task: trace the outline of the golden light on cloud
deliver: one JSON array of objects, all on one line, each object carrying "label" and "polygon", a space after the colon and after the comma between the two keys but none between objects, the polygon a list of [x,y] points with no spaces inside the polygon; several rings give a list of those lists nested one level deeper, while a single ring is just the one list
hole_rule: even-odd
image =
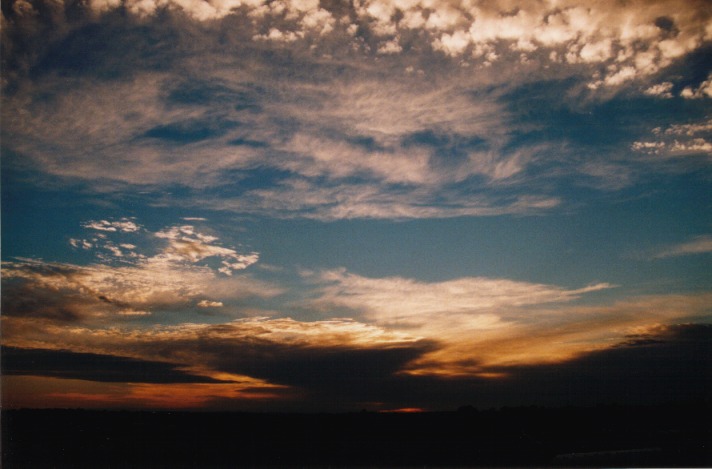
[{"label": "golden light on cloud", "polygon": [[497,377],[499,372],[492,373],[491,368],[498,369],[510,366],[559,363],[573,359],[585,353],[609,348],[624,341],[627,336],[656,329],[662,324],[673,323],[684,318],[709,314],[712,295],[708,294],[690,295],[664,295],[635,298],[605,306],[575,306],[569,305],[556,308],[532,308],[511,317],[510,322],[501,328],[477,329],[436,327],[437,334],[429,334],[425,327],[418,331],[427,336],[438,337],[441,347],[425,354],[420,358],[411,363],[407,373],[419,375]]},{"label": "golden light on cloud", "polygon": [[169,409],[195,409],[208,406],[211,402],[223,399],[238,402],[266,401],[283,399],[290,394],[288,387],[255,382],[232,383],[111,383],[82,380],[33,376],[3,376],[3,406],[7,408],[75,408],[79,405],[86,408]]},{"label": "golden light on cloud", "polygon": [[[408,322],[391,321],[381,325],[367,321],[374,315],[370,300],[364,303],[365,320],[335,319],[320,321],[300,321],[289,318],[257,318],[241,319],[221,324],[186,324],[141,329],[68,327],[33,318],[7,318],[3,325],[8,334],[4,345],[115,355],[175,364],[184,372],[213,379],[235,381],[234,386],[269,388],[274,383],[219,368],[226,350],[253,350],[256,359],[272,349],[282,354],[284,350],[383,350],[414,347],[422,351],[405,364],[402,373],[418,376],[476,376],[486,378],[502,377],[503,367],[563,362],[592,351],[606,349],[624,340],[627,335],[689,317],[708,313],[712,297],[708,294],[646,296],[600,306],[568,305],[568,293],[551,288],[553,298],[566,300],[561,304],[528,305],[522,309],[511,305],[512,298],[507,298],[504,305],[485,314],[490,308],[477,306],[471,313],[438,311],[436,301],[426,302],[427,314],[411,315]],[[222,385],[195,387],[191,384],[178,389],[188,397],[194,388],[222,392],[230,388]],[[396,304],[403,291],[396,293],[389,287],[389,296],[382,304]],[[452,304],[441,294],[439,304],[446,309]],[[459,291],[454,304],[466,304]],[[347,299],[356,308],[358,295]],[[383,300],[385,293],[374,292]],[[423,349],[424,340],[432,345]],[[255,351],[258,344],[264,351]]]},{"label": "golden light on cloud", "polygon": [[128,402],[132,401],[148,407],[177,408],[197,408],[204,407],[212,401],[222,399],[227,399],[235,401],[246,400],[250,401],[257,400],[268,400],[283,399],[287,388],[283,386],[266,385],[262,388],[249,385],[200,383],[198,384],[131,384],[126,398]]}]

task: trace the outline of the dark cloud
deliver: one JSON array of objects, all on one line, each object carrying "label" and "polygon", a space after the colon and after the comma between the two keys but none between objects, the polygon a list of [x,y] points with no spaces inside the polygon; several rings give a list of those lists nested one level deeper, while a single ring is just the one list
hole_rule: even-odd
[{"label": "dark cloud", "polygon": [[260,378],[275,384],[287,385],[294,390],[288,402],[275,403],[276,407],[294,410],[342,410],[417,407],[433,410],[450,410],[466,404],[480,408],[527,405],[594,405],[603,403],[648,404],[709,399],[712,382],[712,357],[708,354],[712,343],[712,325],[682,325],[668,327],[643,337],[632,337],[629,342],[605,350],[589,353],[564,363],[505,367],[486,371],[501,373],[505,377],[412,375],[404,372],[412,361],[437,348],[437,342],[423,341],[405,345],[360,347],[332,345],[308,346],[289,345],[257,339],[178,341],[167,344],[146,344],[147,349],[170,356],[174,348],[185,350],[193,348],[202,356],[208,356],[207,365],[217,370]]},{"label": "dark cloud", "polygon": [[26,375],[108,382],[151,383],[215,383],[220,381],[207,377],[193,375],[179,370],[178,365],[167,363],[134,359],[125,357],[87,353],[80,353],[62,350],[28,349],[2,346],[2,373],[6,375]]},{"label": "dark cloud", "polygon": [[370,388],[379,386],[382,382],[390,379],[408,363],[434,347],[432,343],[422,342],[408,345],[372,347],[365,348],[340,346],[310,347],[292,347],[279,344],[257,343],[246,344],[236,348],[240,352],[235,354],[231,347],[225,347],[217,353],[211,365],[219,369],[266,379],[272,382],[300,387],[314,392],[318,395],[341,395],[355,397],[364,392],[370,392]]},{"label": "dark cloud", "polygon": [[666,328],[612,348],[587,354],[560,364],[518,366],[491,370],[507,374],[507,378],[417,376],[400,373],[409,361],[436,347],[434,343],[418,343],[411,346],[379,349],[354,349],[335,347],[296,349],[278,345],[255,344],[249,347],[236,347],[231,354],[227,348],[217,356],[213,365],[227,371],[242,373],[297,387],[307,391],[301,404],[307,408],[328,408],[355,409],[377,403],[384,408],[411,407],[448,410],[467,403],[481,408],[506,405],[594,405],[604,403],[649,404],[705,399],[712,397],[712,357],[709,353],[712,343],[712,325],[681,325]]},{"label": "dark cloud", "polygon": [[69,289],[38,288],[37,283],[24,279],[13,279],[7,280],[3,279],[2,314],[8,316],[44,318],[60,322],[76,322],[87,316],[90,308],[107,302],[99,298],[94,298]]},{"label": "dark cloud", "polygon": [[87,274],[76,266],[36,262],[18,264],[8,263],[3,266],[5,270],[2,280],[2,314],[6,316],[32,318],[41,318],[62,323],[80,322],[105,312],[117,312],[121,310],[131,309],[131,304],[112,297],[110,293],[103,293],[92,288],[83,282],[81,278]]},{"label": "dark cloud", "polygon": [[[112,382],[184,383],[216,382],[180,371],[180,366],[204,367],[215,371],[249,376],[289,387],[283,399],[270,403],[265,409],[332,411],[418,407],[431,410],[450,410],[466,405],[484,408],[504,406],[545,405],[649,404],[706,400],[712,398],[712,358],[709,353],[712,343],[712,324],[661,327],[649,334],[631,337],[625,342],[607,349],[588,353],[563,363],[489,368],[483,371],[499,373],[501,377],[414,375],[406,372],[414,361],[439,348],[433,340],[409,343],[366,345],[340,345],[338,339],[301,345],[260,338],[265,331],[236,331],[231,325],[212,326],[196,337],[115,345],[117,355],[128,355],[128,349],[137,355],[163,357],[161,362],[98,354],[9,347],[3,348],[3,373],[10,375],[35,375]],[[208,404],[213,408],[241,408],[242,404],[219,400]],[[190,354],[195,357],[194,363],[185,361]],[[478,364],[474,358],[467,362],[471,366]]]},{"label": "dark cloud", "polygon": [[712,398],[712,356],[709,352],[712,347],[712,325],[707,324],[691,325],[664,326],[654,333],[633,337],[625,343],[611,348],[586,354],[572,360],[558,364],[508,367],[497,370],[508,374],[509,378],[493,381],[491,386],[483,387],[480,392],[473,393],[473,403],[477,405],[478,394],[485,401],[505,403],[512,405],[523,404],[572,405],[608,403],[642,404],[707,399]]}]

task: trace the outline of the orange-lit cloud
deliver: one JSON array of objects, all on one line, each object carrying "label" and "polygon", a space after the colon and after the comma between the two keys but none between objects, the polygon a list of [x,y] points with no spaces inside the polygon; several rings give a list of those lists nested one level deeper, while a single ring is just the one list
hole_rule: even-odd
[{"label": "orange-lit cloud", "polygon": [[571,359],[579,354],[610,347],[637,328],[673,322],[686,317],[710,315],[710,294],[647,296],[596,306],[568,305],[585,294],[612,287],[606,283],[570,290],[551,285],[543,285],[499,279],[471,278],[435,283],[428,283],[402,278],[367,278],[340,271],[327,271],[316,276],[322,285],[316,298],[309,303],[321,309],[346,308],[353,314],[391,329],[406,331],[421,337],[437,339],[439,347],[427,353],[409,365],[408,372],[418,374],[491,376],[491,367],[558,362]]},{"label": "orange-lit cloud", "polygon": [[212,402],[221,400],[244,401],[246,409],[252,401],[284,399],[289,397],[287,387],[264,384],[240,384],[236,383],[214,384],[203,383],[185,384],[108,383],[79,380],[33,376],[3,376],[3,405],[8,408],[78,408],[171,409],[193,409],[204,408]]}]

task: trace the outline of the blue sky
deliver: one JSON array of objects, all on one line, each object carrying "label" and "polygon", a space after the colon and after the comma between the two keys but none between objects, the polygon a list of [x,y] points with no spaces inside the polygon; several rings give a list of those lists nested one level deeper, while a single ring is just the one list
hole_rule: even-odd
[{"label": "blue sky", "polygon": [[[176,408],[383,410],[418,407],[428,410],[474,405],[596,402],[627,398],[652,401],[671,398],[671,389],[636,389],[634,382],[576,397],[564,378],[527,396],[515,391],[529,380],[539,386],[552,371],[582,382],[605,379],[592,363],[606,362],[613,373],[623,373],[615,364],[677,349],[679,374],[701,367],[692,345],[710,340],[711,297],[712,17],[706,2],[545,2],[393,0],[334,2],[311,0],[172,0],[61,2],[14,0],[2,9],[2,218],[4,390],[4,405]],[[678,398],[710,396],[705,374]],[[652,361],[641,359],[638,374],[657,377]],[[410,395],[412,385],[427,390]]]}]

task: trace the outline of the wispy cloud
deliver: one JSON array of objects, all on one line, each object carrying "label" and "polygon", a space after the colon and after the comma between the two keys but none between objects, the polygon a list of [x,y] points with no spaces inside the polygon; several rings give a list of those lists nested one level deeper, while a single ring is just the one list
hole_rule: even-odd
[{"label": "wispy cloud", "polygon": [[[551,170],[551,165],[566,162],[570,175],[590,177],[603,156],[581,159],[566,148],[567,135],[557,136],[556,122],[523,124],[519,115],[533,110],[508,106],[509,93],[522,84],[554,80],[564,86],[555,99],[579,103],[616,97],[603,89],[636,82],[636,89],[658,98],[677,91],[677,81],[651,82],[663,68],[697,49],[711,36],[702,4],[672,1],[618,5],[566,2],[555,7],[525,1],[515,12],[504,2],[392,2],[370,0],[340,7],[312,1],[234,1],[224,2],[91,2],[74,17],[40,15],[40,8],[23,2],[5,17],[4,47],[11,49],[4,102],[3,145],[13,156],[8,163],[41,176],[82,183],[101,193],[167,190],[177,186],[187,191],[172,191],[173,202],[188,206],[213,198],[215,208],[290,217],[301,216],[318,219],[361,218],[418,218],[542,212],[560,206],[564,200],[551,189],[562,175]],[[694,141],[664,142],[672,153],[708,152],[709,138],[698,135]],[[96,220],[92,226],[99,230],[123,229],[110,220]],[[682,94],[704,100],[704,82]],[[101,24],[114,33],[110,39],[86,25]],[[656,142],[639,141],[632,148],[648,152]],[[632,178],[619,178],[615,190],[634,184]],[[241,60],[224,60],[222,46]],[[173,23],[158,21],[159,13],[175,18]],[[199,36],[195,32],[195,21],[202,22]],[[337,203],[323,202],[335,194]],[[110,15],[116,9],[127,15]]]},{"label": "wispy cloud", "polygon": [[217,402],[221,404],[230,403],[237,408],[250,409],[257,403],[291,399],[290,393],[284,386],[272,385],[261,380],[246,377],[226,383],[196,382],[180,383],[144,383],[140,382],[112,383],[40,376],[27,376],[9,375],[4,377],[4,404],[10,408],[76,408],[76,402],[82,402],[82,408],[155,409],[200,409]]},{"label": "wispy cloud", "polygon": [[665,258],[689,255],[711,253],[712,251],[712,236],[708,235],[702,235],[704,236],[699,236],[690,241],[679,244],[666,247],[655,254],[654,258]]},{"label": "wispy cloud", "polygon": [[602,283],[572,290],[568,290],[557,286],[479,277],[456,279],[442,282],[428,283],[400,277],[384,278],[369,278],[347,273],[344,269],[320,272],[314,280],[322,284],[318,297],[312,304],[321,307],[344,307],[363,313],[369,319],[379,323],[425,324],[439,315],[450,315],[454,316],[483,314],[489,318],[505,310],[524,306],[550,303],[569,302],[588,292],[612,288],[610,284]]},{"label": "wispy cloud", "polygon": [[560,205],[562,201],[557,197],[538,195],[519,195],[473,194],[464,188],[433,192],[419,187],[409,188],[369,184],[335,185],[316,185],[312,181],[300,179],[289,179],[272,188],[251,190],[236,198],[226,197],[219,199],[198,198],[190,203],[212,209],[247,213],[268,214],[273,217],[290,218],[300,217],[322,220],[334,220],[360,218],[365,219],[388,219],[441,218],[467,216],[483,216],[505,214],[533,214],[545,212]]},{"label": "wispy cloud", "polygon": [[[281,294],[281,288],[245,275],[230,277],[235,272],[243,270],[258,261],[258,253],[244,253],[217,244],[217,237],[200,233],[191,224],[167,228],[156,233],[143,232],[146,241],[156,238],[163,241],[154,253],[141,254],[135,245],[113,241],[102,234],[91,241],[70,239],[70,244],[77,247],[96,250],[99,263],[87,266],[27,259],[3,263],[3,285],[6,293],[3,297],[3,310],[6,315],[55,318],[74,322],[90,319],[101,322],[122,317],[129,318],[148,315],[152,311],[182,310],[193,307],[216,306],[220,301],[248,296],[269,297]],[[133,222],[90,222],[83,224],[84,228],[120,235],[124,234],[136,236],[139,227]],[[213,266],[196,264],[207,259],[214,259],[220,263]]]}]

